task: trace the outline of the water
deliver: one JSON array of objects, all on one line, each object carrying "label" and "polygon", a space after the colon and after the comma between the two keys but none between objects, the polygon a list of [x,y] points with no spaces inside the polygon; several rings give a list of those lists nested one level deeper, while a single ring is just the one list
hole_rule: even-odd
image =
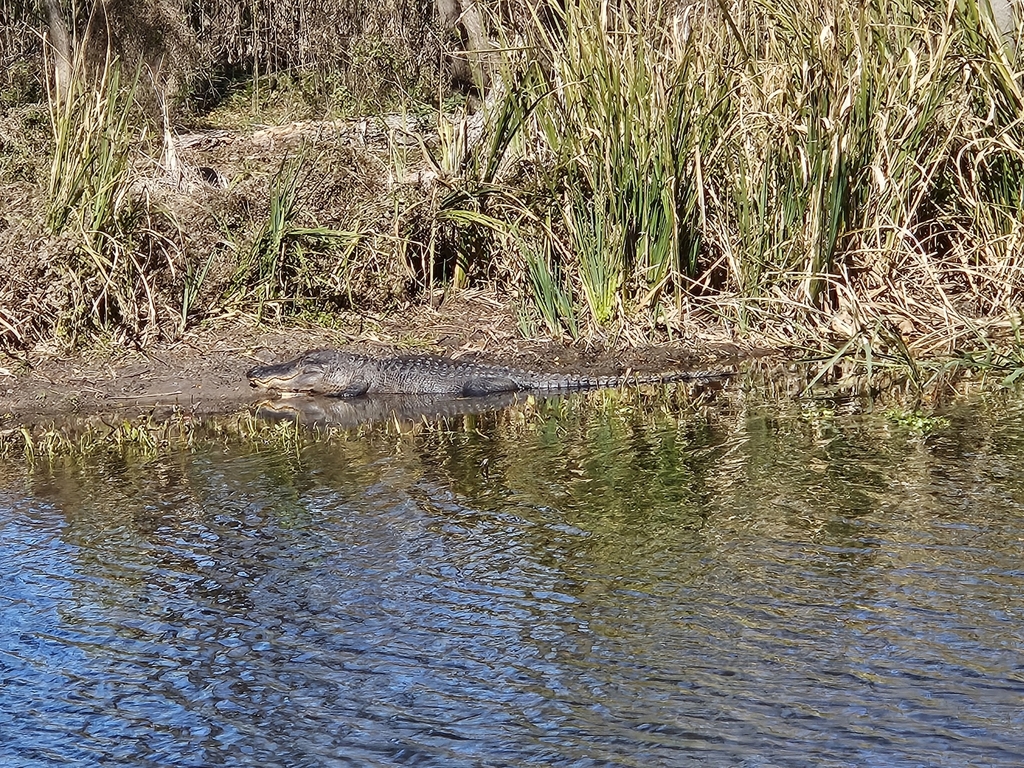
[{"label": "water", "polygon": [[434,427],[400,431],[385,426],[279,446],[220,439],[146,458],[123,451],[0,470],[0,766],[69,766],[1020,766],[1024,745],[1024,409],[1019,404],[966,406],[949,413],[950,424],[925,437],[876,415],[730,403],[700,408],[601,393],[544,407],[453,419]]}]

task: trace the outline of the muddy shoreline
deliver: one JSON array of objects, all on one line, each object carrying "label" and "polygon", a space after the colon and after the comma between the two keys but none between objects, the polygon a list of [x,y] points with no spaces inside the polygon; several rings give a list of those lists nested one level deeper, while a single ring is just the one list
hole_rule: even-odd
[{"label": "muddy shoreline", "polygon": [[341,347],[372,353],[433,353],[542,370],[603,374],[687,367],[708,368],[733,366],[741,357],[764,353],[725,341],[694,338],[642,345],[626,339],[594,339],[573,344],[549,339],[524,340],[518,332],[513,311],[492,295],[479,294],[446,301],[436,308],[425,304],[385,318],[360,318],[340,330],[314,326],[258,324],[247,318],[220,319],[171,342],[155,342],[139,350],[93,349],[71,354],[49,347],[26,353],[4,353],[0,358],[0,428],[7,429],[56,421],[66,417],[105,414],[112,418],[137,413],[182,411],[199,416],[236,412],[266,399],[266,393],[252,390],[243,374],[255,364],[287,359],[310,348]]}]

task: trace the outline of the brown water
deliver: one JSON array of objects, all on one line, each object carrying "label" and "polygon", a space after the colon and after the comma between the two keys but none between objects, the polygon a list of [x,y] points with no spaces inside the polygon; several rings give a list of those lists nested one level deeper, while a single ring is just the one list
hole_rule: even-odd
[{"label": "brown water", "polygon": [[965,406],[949,414],[950,425],[924,437],[881,417],[753,406],[701,412],[598,394],[525,413],[476,416],[408,434],[385,427],[277,448],[214,441],[148,458],[117,453],[33,466],[0,464],[0,766],[37,766],[1020,766],[1024,750],[1024,406]]}]

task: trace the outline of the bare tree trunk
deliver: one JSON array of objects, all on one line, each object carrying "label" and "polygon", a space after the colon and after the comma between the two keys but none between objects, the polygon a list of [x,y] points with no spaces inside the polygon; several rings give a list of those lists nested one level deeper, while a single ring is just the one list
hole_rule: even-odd
[{"label": "bare tree trunk", "polygon": [[485,18],[479,0],[435,0],[436,9],[444,27],[457,31],[467,56],[465,60],[456,59],[455,64],[456,76],[471,82],[479,89],[481,96],[485,95],[491,80],[492,51],[486,28]]},{"label": "bare tree trunk", "polygon": [[44,4],[48,15],[48,41],[54,57],[54,78],[55,90],[58,100],[62,102],[66,100],[72,76],[72,50],[68,25],[62,13],[59,0],[45,0]]}]

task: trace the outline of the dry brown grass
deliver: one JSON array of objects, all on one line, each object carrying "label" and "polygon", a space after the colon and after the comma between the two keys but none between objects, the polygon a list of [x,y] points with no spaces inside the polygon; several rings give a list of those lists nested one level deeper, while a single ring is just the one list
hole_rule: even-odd
[{"label": "dry brown grass", "polygon": [[[267,147],[256,147],[249,132],[215,147],[183,147],[185,164],[214,167],[230,181],[227,190],[168,190],[155,183],[159,150],[140,141],[133,166],[144,217],[136,232],[147,296],[127,335],[172,334],[219,313],[259,311],[275,318],[298,312],[327,321],[337,309],[391,309],[417,294],[488,285],[521,307],[521,332],[634,341],[724,333],[812,351],[827,360],[852,359],[869,369],[896,365],[925,382],[945,358],[1015,376],[1022,370],[1019,338],[1024,223],[1021,58],[989,25],[984,3],[850,2],[635,4],[585,1],[554,20],[518,5],[495,13],[493,31],[502,44],[501,84],[475,115],[438,114],[439,132],[410,147],[392,128],[385,143],[371,147],[344,133],[292,139],[274,133]],[[266,74],[293,96],[312,86],[312,103],[326,107],[326,88],[359,102],[354,88],[437,78],[440,42],[425,9],[411,6],[289,3],[205,6],[155,48],[136,40],[139,51],[165,51],[154,81],[186,95],[237,93],[220,117],[258,119]],[[15,287],[0,288],[0,333],[7,343],[24,345],[53,333],[76,300],[60,269],[63,240],[40,238],[30,213],[4,230]],[[148,4],[147,24],[160,29],[178,5]],[[290,193],[281,158],[303,154]],[[122,34],[117,18],[131,5],[110,4],[110,39]],[[401,39],[393,56],[368,41]],[[342,248],[330,232],[355,233]],[[200,88],[196,72],[218,73]],[[15,264],[14,254],[28,249],[34,255]]]}]

